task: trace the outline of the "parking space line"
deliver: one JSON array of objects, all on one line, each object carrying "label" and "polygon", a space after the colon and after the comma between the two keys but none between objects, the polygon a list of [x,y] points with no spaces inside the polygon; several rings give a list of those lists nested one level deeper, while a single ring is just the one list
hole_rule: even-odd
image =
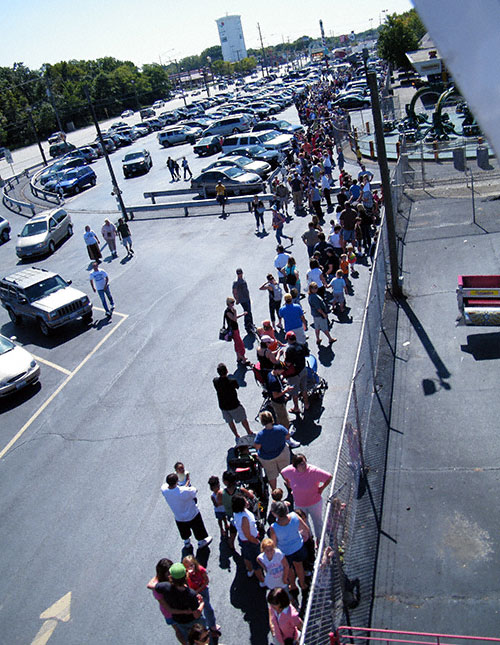
[{"label": "parking space line", "polygon": [[53,393],[38,409],[0,452],[0,460],[10,450],[26,431],[56,397],[80,370],[129,316],[126,314],[117,314],[122,318],[117,323],[99,342],[85,357],[78,365],[64,380]]},{"label": "parking space line", "polygon": [[67,375],[71,375],[71,371],[63,367],[51,362],[36,355],[32,354],[33,357],[39,362],[43,364],[53,368]]}]

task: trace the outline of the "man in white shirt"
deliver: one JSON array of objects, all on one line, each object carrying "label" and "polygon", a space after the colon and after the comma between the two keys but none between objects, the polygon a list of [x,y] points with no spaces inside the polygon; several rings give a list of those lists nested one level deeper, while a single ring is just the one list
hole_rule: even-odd
[{"label": "man in white shirt", "polygon": [[327,203],[328,212],[331,212],[333,209],[331,199],[331,187],[329,178],[325,170],[322,174],[321,181],[321,185],[323,196]]},{"label": "man in white shirt", "polygon": [[288,286],[286,283],[284,274],[282,273],[282,269],[286,266],[289,258],[289,254],[285,253],[284,247],[282,245],[278,245],[276,249],[277,254],[274,261],[274,265],[277,270],[278,274],[278,282],[283,285],[286,292],[288,292]]},{"label": "man in white shirt", "polygon": [[[103,269],[99,269],[99,265],[96,261],[92,263],[93,270],[90,274],[89,278],[92,289],[99,294],[102,303],[107,315],[111,316],[114,309],[114,302],[109,287],[109,280],[108,275]],[[110,309],[108,307],[106,296],[109,301]]]},{"label": "man in white shirt", "polygon": [[172,473],[166,477],[166,483],[162,485],[161,491],[166,501],[170,507],[174,515],[175,521],[181,537],[184,541],[185,546],[191,546],[190,536],[192,532],[198,541],[198,549],[210,544],[213,538],[208,535],[196,502],[197,489],[189,485],[181,486],[178,485],[178,474]]}]

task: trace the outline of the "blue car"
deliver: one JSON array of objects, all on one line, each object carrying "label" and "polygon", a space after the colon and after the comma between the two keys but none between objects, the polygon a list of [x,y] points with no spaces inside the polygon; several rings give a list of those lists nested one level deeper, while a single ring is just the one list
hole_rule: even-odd
[{"label": "blue car", "polygon": [[96,182],[96,174],[93,169],[88,166],[81,166],[83,167],[71,168],[66,171],[62,175],[51,189],[53,192],[57,192],[64,195],[75,194],[79,193],[85,185],[95,186]]}]

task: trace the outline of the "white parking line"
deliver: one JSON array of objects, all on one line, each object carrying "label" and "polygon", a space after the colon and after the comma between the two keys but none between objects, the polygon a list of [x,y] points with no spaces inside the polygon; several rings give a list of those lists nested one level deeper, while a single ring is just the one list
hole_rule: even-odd
[{"label": "white parking line", "polygon": [[51,362],[36,355],[32,354],[35,359],[39,362],[43,364],[53,368],[67,375],[71,374],[71,371],[63,367]]},{"label": "white parking line", "polygon": [[126,314],[116,313],[122,318],[117,323],[99,342],[85,357],[73,371],[69,373],[66,378],[55,391],[38,409],[22,427],[17,433],[0,452],[0,460],[21,437],[32,424],[56,397],[79,371],[129,316]]}]

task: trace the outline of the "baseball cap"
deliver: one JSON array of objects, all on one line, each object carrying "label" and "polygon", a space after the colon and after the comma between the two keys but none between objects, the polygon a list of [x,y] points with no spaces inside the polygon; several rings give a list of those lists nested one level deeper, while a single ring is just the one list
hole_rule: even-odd
[{"label": "baseball cap", "polygon": [[169,572],[170,574],[173,579],[180,579],[186,576],[186,570],[183,564],[181,563],[175,563],[170,567]]},{"label": "baseball cap", "polygon": [[292,331],[290,331],[286,333],[285,338],[288,340],[295,340],[296,338],[296,336],[294,332]]},{"label": "baseball cap", "polygon": [[264,343],[269,343],[273,342],[273,339],[268,335],[263,335],[260,340]]}]

